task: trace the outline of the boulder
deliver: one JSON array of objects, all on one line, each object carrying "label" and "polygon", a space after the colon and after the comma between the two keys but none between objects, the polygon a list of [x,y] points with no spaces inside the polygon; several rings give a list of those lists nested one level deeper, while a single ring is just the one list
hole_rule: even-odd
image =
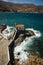
[{"label": "boulder", "polygon": [[1,32],[8,27],[4,24],[2,25],[0,25],[0,32]]}]

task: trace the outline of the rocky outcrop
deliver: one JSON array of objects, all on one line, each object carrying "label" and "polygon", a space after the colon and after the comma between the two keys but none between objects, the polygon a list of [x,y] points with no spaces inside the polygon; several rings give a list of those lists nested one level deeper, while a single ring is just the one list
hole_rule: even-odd
[{"label": "rocky outcrop", "polygon": [[[22,65],[43,65],[43,59],[37,56],[30,56],[26,61],[21,64]],[[13,63],[16,65],[20,65],[18,62],[18,60],[15,60]]]},{"label": "rocky outcrop", "polygon": [[2,32],[5,28],[6,30],[7,25],[3,24],[4,25],[0,25],[0,32]]},{"label": "rocky outcrop", "polygon": [[34,56],[32,56],[29,58],[24,62],[22,62],[24,63],[20,65],[43,65],[43,59],[39,58],[41,57]]}]

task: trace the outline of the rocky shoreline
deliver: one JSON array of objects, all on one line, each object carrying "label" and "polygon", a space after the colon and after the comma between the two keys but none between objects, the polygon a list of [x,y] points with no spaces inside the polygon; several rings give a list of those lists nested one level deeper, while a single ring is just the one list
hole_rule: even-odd
[{"label": "rocky shoreline", "polygon": [[[14,63],[12,65],[43,65],[43,58],[41,58],[39,54],[36,55],[32,55],[32,53],[30,52],[31,53],[30,56],[28,57],[29,58],[22,62],[22,64],[21,64],[18,62],[19,61],[19,59],[15,59],[15,57],[14,57],[14,52],[15,51],[14,48],[18,45],[19,42],[21,43],[25,39],[25,43],[26,43],[27,39],[25,39],[27,37],[27,38],[32,36],[35,36],[35,32],[33,31],[33,29],[24,29],[24,25],[23,24],[18,24],[18,25],[16,25],[17,32],[16,35],[12,43],[10,43],[10,45],[9,45],[9,52],[10,52],[10,55],[9,55],[10,56],[10,62],[8,63],[8,65],[11,65],[11,63],[10,62]],[[3,52],[5,51],[6,52],[7,52],[6,49],[8,46],[7,45],[9,41],[14,38],[12,36],[14,36],[15,35],[15,30],[14,30],[13,35],[10,35],[11,36],[10,38],[10,40],[8,39],[3,38],[4,40],[2,40],[0,39],[1,42],[0,42],[2,44]],[[0,26],[0,29],[3,29],[1,30],[2,33],[2,30],[4,30],[6,28],[6,25],[2,25]],[[3,55],[4,58],[2,58],[5,61],[4,59],[5,58],[4,55]],[[5,45],[4,45],[4,42],[3,42],[5,40]],[[0,51],[2,55],[2,50]],[[20,55],[20,52],[17,54]],[[8,31],[6,31],[8,35]],[[26,50],[23,51],[26,52]],[[4,46],[6,47],[4,48]],[[12,59],[12,57],[14,58]],[[3,45],[2,42],[3,42]],[[1,44],[0,47],[1,47]],[[9,27],[8,28],[9,29]],[[15,45],[15,44],[17,44]],[[3,54],[5,54],[3,53]],[[6,61],[6,62],[8,62]],[[39,34],[38,34],[39,35]],[[37,37],[37,36],[36,36]],[[29,40],[29,39],[28,39]],[[5,45],[6,45],[6,46]],[[7,54],[6,54],[7,55]],[[7,58],[6,58],[7,59]],[[1,63],[2,63],[2,62]]]}]

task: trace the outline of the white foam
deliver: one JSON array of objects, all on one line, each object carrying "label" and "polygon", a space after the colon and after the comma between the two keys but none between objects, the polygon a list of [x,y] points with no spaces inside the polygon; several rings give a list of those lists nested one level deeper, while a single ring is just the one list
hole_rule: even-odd
[{"label": "white foam", "polygon": [[[3,37],[7,39],[10,37],[13,29],[13,27],[7,26],[7,27],[2,33]],[[12,29],[12,30],[11,31],[11,29]]]},{"label": "white foam", "polygon": [[35,30],[32,28],[28,28],[25,30],[32,30],[34,32],[35,36],[36,37],[40,37],[41,35],[40,31],[36,30]]},{"label": "white foam", "polygon": [[[20,44],[20,45],[15,47],[14,50],[14,55],[15,59],[19,59],[19,63],[21,64],[23,62],[27,59],[28,59],[29,53],[27,51],[25,52],[24,50],[27,50],[27,46],[29,50],[29,46],[31,46],[33,44],[34,40],[34,38],[37,38],[41,36],[41,33],[39,31],[35,30],[32,28],[28,29],[30,28],[26,29],[27,30],[32,30],[35,34],[35,36],[33,36],[25,38],[25,40],[21,43]],[[20,55],[17,54],[20,53]]]},{"label": "white foam", "polygon": [[[15,47],[14,51],[14,55],[15,59],[19,59],[19,63],[21,64],[23,62],[27,59],[28,59],[29,53],[24,51],[24,49],[25,51],[28,44],[28,48],[31,44],[32,46],[33,41],[31,37],[30,38],[26,38],[20,45]],[[17,54],[20,52],[20,55]]]}]

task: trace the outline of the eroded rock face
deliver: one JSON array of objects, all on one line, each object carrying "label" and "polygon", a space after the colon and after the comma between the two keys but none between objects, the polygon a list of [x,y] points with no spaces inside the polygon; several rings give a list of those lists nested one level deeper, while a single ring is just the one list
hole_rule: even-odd
[{"label": "eroded rock face", "polygon": [[33,31],[30,30],[28,31],[30,36],[31,36],[35,35]]}]

